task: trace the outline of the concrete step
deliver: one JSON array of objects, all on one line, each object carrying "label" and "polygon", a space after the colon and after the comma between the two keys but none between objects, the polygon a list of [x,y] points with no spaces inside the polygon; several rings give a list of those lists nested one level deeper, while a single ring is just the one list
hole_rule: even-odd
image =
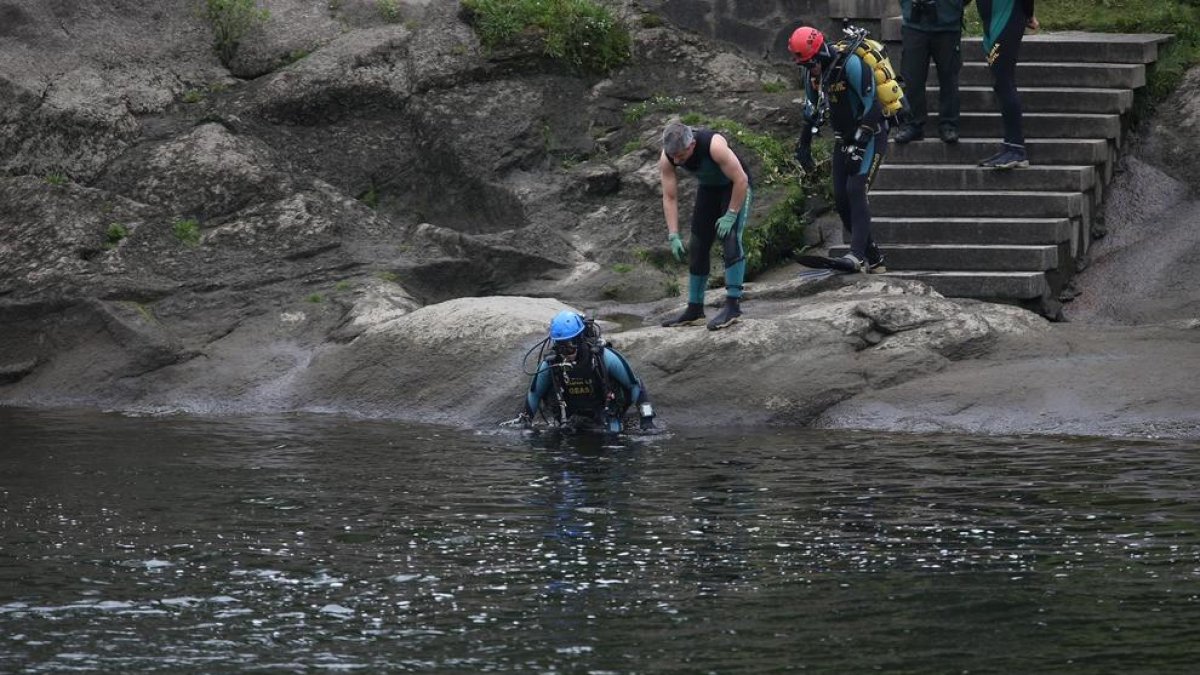
[{"label": "concrete step", "polygon": [[[1069,113],[1124,113],[1133,106],[1133,91],[1128,89],[1110,89],[1019,87],[1018,92],[1023,113],[1046,112]],[[960,86],[961,110],[965,112],[998,112],[1000,108],[998,99],[990,86]],[[928,108],[935,111],[938,106],[940,87],[927,87]]]},{"label": "concrete step", "polygon": [[1053,165],[1031,166],[1027,169],[1008,171],[999,171],[974,165],[892,164],[883,163],[879,169],[872,187],[881,190],[916,190],[927,189],[962,190],[1085,192],[1094,187],[1096,176],[1095,168],[1090,166]]},{"label": "concrete step", "polygon": [[[1051,113],[1023,113],[1023,130],[1027,138],[1080,138],[1120,140],[1122,131],[1121,116],[1117,114]],[[1000,112],[969,112],[960,114],[959,127],[961,136],[988,137],[1003,137],[1003,121]],[[932,133],[937,129],[938,119],[935,108],[929,111],[930,117],[927,123],[926,134]]]},{"label": "concrete step", "polygon": [[928,284],[944,296],[974,298],[989,300],[1034,300],[1044,297],[1050,289],[1044,273],[1032,271],[1018,272],[987,272],[912,270],[910,271],[888,272],[889,276],[916,279]]},{"label": "concrete step", "polygon": [[[944,144],[934,137],[903,145],[889,144],[884,164],[974,164],[996,153],[1001,143],[1001,138],[964,138],[955,144]],[[1111,161],[1109,142],[1103,139],[1041,139],[1031,138],[1026,141],[1027,154],[1034,165],[1100,165]]]},{"label": "concrete step", "polygon": [[1054,244],[1070,242],[1075,226],[1069,218],[969,218],[873,217],[871,227],[874,238],[884,247],[894,244],[975,244],[982,243],[998,245],[1005,244]]},{"label": "concrete step", "polygon": [[[885,262],[889,271],[921,270],[946,271],[1045,271],[1058,266],[1058,247],[1054,245],[964,245],[918,244],[881,246],[885,256]],[[830,247],[829,256],[834,257],[846,254],[849,249],[845,245]]]},{"label": "concrete step", "polygon": [[1078,192],[1006,191],[1002,190],[988,191],[884,190],[870,190],[871,211],[873,215],[893,217],[909,216],[916,217],[1007,217],[1011,218],[1084,217],[1084,195]]},{"label": "concrete step", "polygon": [[[1022,41],[1018,69],[1027,64],[1040,63],[1083,63],[1148,65],[1157,60],[1159,46],[1171,40],[1172,36],[1165,34],[1133,34],[1066,32],[1026,34]],[[899,19],[888,18],[881,22],[880,30],[890,58],[899,67],[903,46]],[[986,64],[981,36],[964,36],[961,47],[964,64]]]},{"label": "concrete step", "polygon": [[[1072,87],[1134,89],[1144,86],[1146,82],[1146,66],[1142,64],[1102,63],[1020,62],[1017,69],[1017,81],[1021,86],[1034,87]],[[960,86],[992,86],[993,78],[990,69],[984,61],[964,63],[960,73]],[[931,64],[926,86],[936,85],[938,81],[935,67]]]},{"label": "concrete step", "polygon": [[[1021,42],[1019,62],[1123,63],[1148,64],[1157,60],[1158,46],[1171,39],[1171,35],[1157,34],[1138,34],[1092,33],[1075,31],[1026,34]],[[961,48],[964,62],[983,62],[985,58],[981,37],[964,36]]]}]

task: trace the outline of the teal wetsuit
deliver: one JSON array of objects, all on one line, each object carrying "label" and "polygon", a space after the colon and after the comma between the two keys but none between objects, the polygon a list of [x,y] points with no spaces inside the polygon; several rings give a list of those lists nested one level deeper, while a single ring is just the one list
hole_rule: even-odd
[{"label": "teal wetsuit", "polygon": [[[695,149],[687,161],[676,166],[686,170],[697,178],[699,184],[691,221],[691,241],[689,247],[689,280],[688,303],[702,303],[711,263],[710,252],[716,237],[716,221],[728,210],[734,185],[711,156],[711,143],[715,132],[697,127],[693,131],[696,144]],[[752,189],[748,183],[745,199],[730,234],[722,241],[727,295],[734,298],[742,297],[745,272],[745,256],[742,239],[751,205]],[[739,156],[738,160],[750,181],[750,171]]]}]

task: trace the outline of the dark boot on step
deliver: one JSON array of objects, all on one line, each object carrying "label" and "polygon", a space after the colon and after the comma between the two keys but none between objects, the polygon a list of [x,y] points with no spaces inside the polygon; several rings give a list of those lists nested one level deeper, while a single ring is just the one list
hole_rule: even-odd
[{"label": "dark boot on step", "polygon": [[718,315],[707,324],[707,329],[711,331],[715,331],[737,322],[742,313],[740,309],[740,299],[726,296],[725,306]]},{"label": "dark boot on step", "polygon": [[675,327],[697,325],[702,322],[705,318],[702,304],[689,302],[686,308],[680,315],[662,322],[662,327]]}]

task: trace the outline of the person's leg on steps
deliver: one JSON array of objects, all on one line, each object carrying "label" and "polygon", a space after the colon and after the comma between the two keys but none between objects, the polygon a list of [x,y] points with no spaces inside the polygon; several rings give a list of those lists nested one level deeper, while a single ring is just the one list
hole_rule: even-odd
[{"label": "person's leg on steps", "polygon": [[937,72],[939,87],[939,137],[944,142],[950,143],[957,142],[959,135],[959,124],[961,101],[959,86],[961,66],[961,31],[944,31],[934,33],[931,42],[931,53]]},{"label": "person's leg on steps", "polygon": [[901,74],[904,84],[905,96],[908,100],[911,117],[896,135],[896,142],[902,144],[922,139],[927,118],[927,98],[926,94],[927,76],[930,58],[930,33],[903,25],[902,34]]}]

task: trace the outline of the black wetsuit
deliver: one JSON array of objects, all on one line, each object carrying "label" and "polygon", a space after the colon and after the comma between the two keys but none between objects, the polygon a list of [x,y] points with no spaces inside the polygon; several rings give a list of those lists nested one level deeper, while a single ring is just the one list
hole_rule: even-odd
[{"label": "black wetsuit", "polygon": [[[876,98],[874,72],[855,53],[843,53],[836,56],[832,63],[824,67],[819,84],[810,77],[805,77],[805,126],[799,143],[806,148],[811,144],[814,120],[818,113],[819,93],[824,93],[828,102],[830,124],[836,136],[831,168],[835,206],[845,229],[850,235],[850,251],[861,261],[873,263],[882,258],[871,235],[871,218],[868,199],[869,188],[886,153],[888,142],[888,126],[884,119],[884,110]],[[853,161],[847,152],[859,127],[870,129],[873,135],[864,149],[861,161]]]},{"label": "black wetsuit", "polygon": [[993,76],[993,88],[999,100],[1004,129],[1004,142],[1011,145],[1024,146],[1021,105],[1018,95],[1016,81],[1016,68],[1021,43],[1028,19],[1034,15],[1034,0],[976,0],[983,27],[983,48]]},{"label": "black wetsuit", "polygon": [[901,0],[903,50],[901,64],[905,93],[911,112],[911,124],[922,129],[927,120],[926,86],[929,63],[931,59],[936,65],[939,88],[939,128],[958,129],[960,113],[959,77],[961,69],[961,42],[964,0],[932,0],[932,4],[914,4],[914,0]]},{"label": "black wetsuit", "polygon": [[[711,144],[715,131],[696,127],[693,131],[696,146],[690,157],[677,167],[686,170],[697,178],[699,184],[691,220],[691,239],[689,247],[689,302],[702,303],[711,263],[710,252],[716,238],[716,221],[728,210],[733,190],[733,183],[711,157]],[[723,260],[725,268],[727,295],[740,299],[745,272],[745,256],[742,237],[751,202],[751,173],[740,155],[737,160],[748,177],[747,194],[733,231],[723,242]]]}]

